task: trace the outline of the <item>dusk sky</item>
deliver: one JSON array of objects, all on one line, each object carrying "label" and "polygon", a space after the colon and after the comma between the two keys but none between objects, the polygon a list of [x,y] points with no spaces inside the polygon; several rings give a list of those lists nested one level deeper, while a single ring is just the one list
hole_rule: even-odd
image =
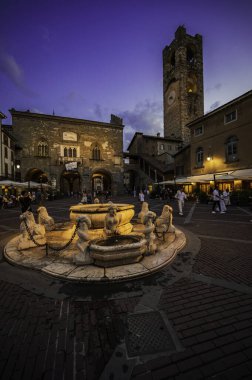
[{"label": "dusk sky", "polygon": [[205,113],[252,89],[252,4],[251,0],[100,0],[0,0],[1,19],[0,24],[0,109],[8,118],[4,123],[12,123],[8,109],[27,110],[42,113],[73,117],[108,122],[112,113],[122,117],[125,125],[124,138],[124,146],[127,147],[135,131],[153,134],[160,132],[163,136],[162,49],[173,40],[175,31],[180,24],[185,26],[189,35],[202,34],[203,40]]}]

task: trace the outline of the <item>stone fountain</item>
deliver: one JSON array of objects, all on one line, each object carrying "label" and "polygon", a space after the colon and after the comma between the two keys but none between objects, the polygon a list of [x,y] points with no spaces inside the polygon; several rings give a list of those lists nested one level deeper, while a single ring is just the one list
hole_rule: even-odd
[{"label": "stone fountain", "polygon": [[[38,209],[38,224],[29,215],[29,225],[25,222],[27,215],[21,214],[21,235],[11,240],[5,248],[5,258],[11,263],[40,270],[45,273],[70,280],[85,281],[112,281],[125,280],[136,277],[147,275],[161,269],[172,261],[176,254],[186,243],[185,235],[172,224],[172,207],[165,205],[161,214],[157,219],[155,213],[149,210],[148,204],[144,203],[138,217],[134,219],[134,204],[114,204],[110,202],[105,204],[90,204],[86,205],[80,204],[70,207],[70,221],[66,223],[56,223],[48,214],[45,208]],[[40,231],[41,237],[37,237],[36,231]]]}]

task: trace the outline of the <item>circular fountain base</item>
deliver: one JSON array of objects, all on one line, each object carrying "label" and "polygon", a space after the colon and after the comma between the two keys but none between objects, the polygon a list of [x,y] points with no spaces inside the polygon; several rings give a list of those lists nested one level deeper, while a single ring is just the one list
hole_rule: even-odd
[{"label": "circular fountain base", "polygon": [[183,248],[186,243],[186,235],[180,230],[176,228],[175,233],[167,235],[167,243],[160,241],[159,251],[154,255],[143,255],[142,260],[126,265],[121,265],[113,267],[98,266],[93,264],[83,266],[79,266],[73,263],[73,255],[78,252],[73,245],[68,248],[59,254],[50,250],[47,257],[45,248],[36,247],[20,251],[17,248],[18,236],[10,240],[5,247],[4,252],[5,259],[10,263],[17,266],[29,269],[37,270],[44,274],[67,281],[82,282],[93,282],[97,283],[126,281],[150,275],[160,270],[171,263],[175,258],[178,252]]},{"label": "circular fountain base", "polygon": [[111,267],[123,265],[127,265],[132,263],[139,262],[143,257],[143,255],[146,251],[146,240],[140,236],[128,235],[120,235],[101,239],[97,239],[91,242],[90,247],[90,255],[94,260],[95,265],[103,267]]}]

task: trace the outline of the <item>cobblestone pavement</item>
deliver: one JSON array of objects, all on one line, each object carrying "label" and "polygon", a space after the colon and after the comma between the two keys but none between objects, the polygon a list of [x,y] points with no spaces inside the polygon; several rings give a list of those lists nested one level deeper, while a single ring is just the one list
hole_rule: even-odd
[{"label": "cobblestone pavement", "polygon": [[[149,277],[119,284],[102,285],[75,284],[53,279],[36,272],[11,266],[0,257],[0,379],[43,380],[52,379],[118,380],[205,379],[252,379],[252,232],[251,213],[248,209],[231,206],[225,215],[211,214],[211,205],[186,203],[184,217],[178,216],[176,203],[172,201],[174,208],[174,224],[186,231],[188,243],[169,267]],[[18,209],[0,210],[0,237],[1,253],[6,241],[18,233]],[[68,207],[77,200],[65,199],[46,203],[49,213],[58,221],[68,220]],[[164,202],[160,200],[150,200],[150,209],[160,214]],[[138,202],[131,198],[126,197],[119,202],[136,202],[136,213],[140,210]]]}]

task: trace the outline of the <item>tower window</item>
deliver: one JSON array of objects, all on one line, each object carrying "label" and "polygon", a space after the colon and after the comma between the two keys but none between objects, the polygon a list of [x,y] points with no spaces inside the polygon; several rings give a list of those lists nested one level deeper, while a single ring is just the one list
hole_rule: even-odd
[{"label": "tower window", "polygon": [[196,167],[203,167],[204,153],[203,149],[204,148],[200,147],[196,150]]},{"label": "tower window", "polygon": [[195,62],[195,55],[193,50],[189,47],[188,49],[187,47],[187,62],[190,64],[194,64]]},{"label": "tower window", "polygon": [[234,111],[233,111],[229,113],[225,114],[224,123],[226,124],[231,122],[237,120],[237,110],[236,110]]}]

